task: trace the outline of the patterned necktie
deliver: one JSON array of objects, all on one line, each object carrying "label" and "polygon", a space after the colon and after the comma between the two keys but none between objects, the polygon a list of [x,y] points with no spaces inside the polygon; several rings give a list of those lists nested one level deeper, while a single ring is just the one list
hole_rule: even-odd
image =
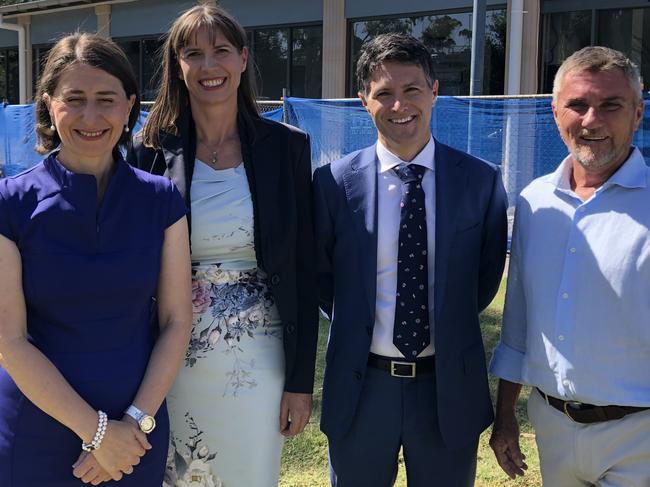
[{"label": "patterned necktie", "polygon": [[426,221],[425,196],[422,186],[422,180],[426,167],[414,164],[400,164],[393,169],[402,182],[402,188],[397,274],[397,288],[393,343],[406,359],[414,359],[430,344],[428,293],[427,231]]}]

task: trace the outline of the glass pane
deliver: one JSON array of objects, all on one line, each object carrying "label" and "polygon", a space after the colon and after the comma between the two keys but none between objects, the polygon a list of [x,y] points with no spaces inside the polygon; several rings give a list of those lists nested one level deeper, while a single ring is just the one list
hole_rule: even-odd
[{"label": "glass pane", "polygon": [[639,8],[637,9],[622,9],[601,11],[598,15],[598,43],[620,51],[626,55],[639,66],[642,78],[645,82],[646,87],[649,86],[650,80],[650,8]]},{"label": "glass pane", "polygon": [[283,88],[289,88],[287,78],[289,30],[285,29],[276,28],[270,29],[258,30],[254,32],[254,59],[259,70],[257,82],[261,99],[280,100]]},{"label": "glass pane", "polygon": [[7,55],[7,99],[10,104],[15,104],[19,103],[19,84],[18,51],[17,49],[10,49],[6,51]]},{"label": "glass pane", "polygon": [[[354,96],[358,90],[355,72],[360,49],[364,42],[381,33],[398,32],[412,35],[422,41],[432,52],[436,74],[440,83],[440,95],[469,95],[471,52],[471,12],[461,13],[372,20],[352,23],[351,32],[348,96]],[[506,10],[489,10],[486,14],[486,36],[484,82],[484,94],[502,94],[505,66]]]},{"label": "glass pane", "polygon": [[140,72],[140,40],[134,40],[132,41],[116,41],[117,45],[124,51],[127,57],[133,68],[135,75],[136,79],[142,88]]},{"label": "glass pane", "polygon": [[500,95],[504,94],[505,61],[505,55],[507,24],[507,11],[504,9],[500,10],[486,11],[485,49],[484,66],[483,93],[490,95]]},{"label": "glass pane", "polygon": [[38,86],[38,81],[42,72],[50,50],[52,46],[42,46],[33,49],[33,93],[35,96]]},{"label": "glass pane", "polygon": [[294,28],[293,33],[293,42],[291,72],[291,96],[310,98],[321,98],[322,74],[322,26],[311,26],[313,27]]},{"label": "glass pane", "polygon": [[359,56],[361,47],[364,43],[377,35],[385,33],[394,32],[408,34],[412,34],[413,26],[411,19],[405,18],[389,18],[387,19],[382,19],[363,21],[353,23],[351,29],[350,56],[348,96],[355,97],[358,91],[358,85],[356,77],[356,66]]},{"label": "glass pane", "polygon": [[160,49],[163,43],[157,39],[148,39],[142,41],[143,57],[142,66],[143,70],[142,77],[143,82],[142,91],[142,101],[153,101],[157,95],[160,79],[160,71],[162,63],[162,58],[160,54]]},{"label": "glass pane", "polygon": [[0,101],[4,102],[8,102],[7,83],[7,73],[6,69],[7,57],[7,51],[3,49],[0,53]]},{"label": "glass pane", "polygon": [[564,60],[574,52],[591,44],[591,10],[545,14],[543,20],[541,86],[543,93],[551,93],[555,74]]},{"label": "glass pane", "polygon": [[418,36],[431,51],[434,57],[436,74],[440,84],[439,93],[443,95],[450,95],[457,96],[469,94],[471,55],[471,13],[466,13],[428,16],[417,19],[415,33],[422,32]]}]

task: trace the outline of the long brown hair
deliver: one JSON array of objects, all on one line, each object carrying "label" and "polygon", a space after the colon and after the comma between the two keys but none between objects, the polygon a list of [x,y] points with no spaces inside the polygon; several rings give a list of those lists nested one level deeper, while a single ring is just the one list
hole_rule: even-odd
[{"label": "long brown hair", "polygon": [[[247,36],[241,25],[229,14],[221,8],[209,5],[198,5],[183,13],[174,23],[167,35],[162,49],[163,61],[160,88],[151,111],[143,128],[143,142],[146,147],[160,148],[160,132],[166,132],[178,135],[178,128],[175,124],[182,111],[188,109],[189,101],[188,91],[184,81],[178,76],[181,71],[178,59],[181,49],[193,40],[200,28],[206,28],[211,38],[218,32],[222,33],[231,44],[241,53],[247,45]],[[253,75],[252,58],[249,53],[246,69],[242,74],[237,93],[238,113],[248,120],[259,117],[259,111],[256,101],[256,93]]]},{"label": "long brown hair", "polygon": [[[95,34],[78,32],[62,38],[53,46],[49,53],[41,76],[38,82],[36,98],[36,128],[37,141],[36,150],[42,155],[55,149],[61,142],[58,132],[51,129],[52,122],[48,108],[43,97],[44,93],[53,94],[65,69],[72,65],[81,64],[100,69],[120,80],[127,97],[135,94],[136,100],[129,114],[128,127],[132,130],[140,115],[140,94],[135,76],[132,67],[123,51],[112,41]],[[119,145],[126,146],[131,142],[131,134],[124,132],[113,149],[113,157],[119,155]]]}]

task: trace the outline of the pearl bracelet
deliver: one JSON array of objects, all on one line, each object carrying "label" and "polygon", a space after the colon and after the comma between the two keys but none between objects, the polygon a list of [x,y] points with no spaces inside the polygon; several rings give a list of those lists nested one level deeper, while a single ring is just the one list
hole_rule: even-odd
[{"label": "pearl bracelet", "polygon": [[106,414],[102,411],[98,409],[98,417],[99,415],[98,426],[95,435],[93,439],[90,443],[82,443],[82,450],[88,452],[92,452],[99,449],[107,428],[108,418]]}]

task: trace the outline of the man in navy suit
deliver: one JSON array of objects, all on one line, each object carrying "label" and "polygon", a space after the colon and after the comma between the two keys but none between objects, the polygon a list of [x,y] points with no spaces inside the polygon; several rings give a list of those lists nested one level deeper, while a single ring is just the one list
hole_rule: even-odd
[{"label": "man in navy suit", "polygon": [[424,45],[410,36],[391,34],[376,37],[364,46],[357,67],[361,100],[378,129],[378,143],[316,170],[314,177],[316,227],[321,307],[331,318],[323,396],[321,430],[328,436],[331,479],[334,487],[389,487],[395,480],[399,449],[403,449],[409,487],[462,487],[474,485],[478,436],[493,421],[493,409],[489,394],[484,351],[477,315],[490,303],[498,289],[505,261],[507,229],[506,218],[507,201],[498,168],[434,140],[430,130],[431,113],[438,91],[431,56]]}]

